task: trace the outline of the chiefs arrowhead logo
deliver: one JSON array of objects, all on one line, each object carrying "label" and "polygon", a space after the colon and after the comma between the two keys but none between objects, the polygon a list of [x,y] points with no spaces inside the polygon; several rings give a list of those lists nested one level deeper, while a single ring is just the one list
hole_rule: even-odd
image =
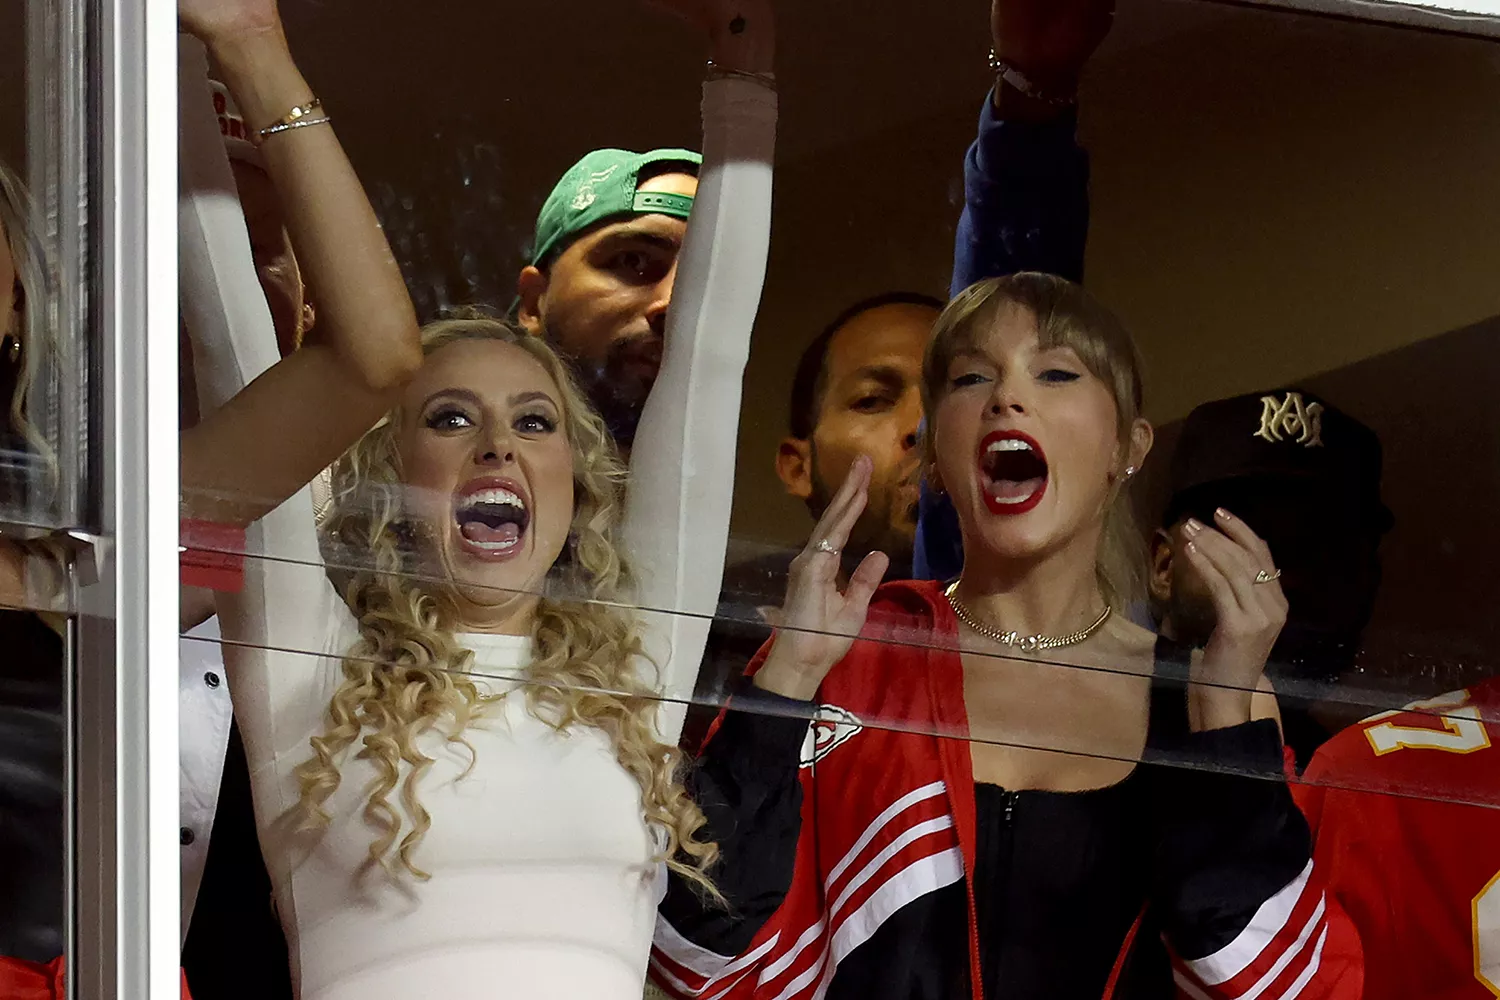
[{"label": "chiefs arrowhead logo", "polygon": [[846,742],[864,728],[862,722],[852,713],[833,705],[820,705],[810,727],[801,752],[801,767],[808,767],[825,757],[837,747]]}]

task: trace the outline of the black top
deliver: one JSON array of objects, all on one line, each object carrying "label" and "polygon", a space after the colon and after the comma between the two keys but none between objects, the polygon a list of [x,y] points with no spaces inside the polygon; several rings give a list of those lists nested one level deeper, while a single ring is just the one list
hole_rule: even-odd
[{"label": "black top", "polygon": [[[984,992],[986,1000],[1099,1000],[1125,940],[1150,891],[1150,866],[1141,861],[1154,855],[1157,825],[1152,816],[1152,784],[1161,769],[1143,762],[1117,784],[1084,792],[1011,791],[994,784],[975,784],[976,825],[975,906]],[[962,881],[914,901],[886,922],[864,947],[887,958],[879,963],[844,963],[828,994],[829,1000],[849,1000],[887,994],[879,987],[895,978],[910,981],[902,996],[927,1000],[969,996],[967,894]],[[1189,652],[1161,639],[1149,710],[1147,759],[1180,742],[1190,730],[1181,680]],[[1171,997],[1170,965],[1157,935],[1142,935],[1116,997]],[[918,936],[929,945],[922,950],[910,947]],[[890,955],[905,955],[892,969]]]},{"label": "black top", "polygon": [[31,612],[0,609],[0,860],[0,955],[47,963],[62,953],[63,944],[64,882],[64,770],[65,754],[63,644],[59,635]]},{"label": "black top", "polygon": [[287,942],[273,904],[272,887],[260,850],[246,755],[237,725],[232,725],[205,867],[182,956],[182,963],[194,1000],[291,1000],[292,992]]}]

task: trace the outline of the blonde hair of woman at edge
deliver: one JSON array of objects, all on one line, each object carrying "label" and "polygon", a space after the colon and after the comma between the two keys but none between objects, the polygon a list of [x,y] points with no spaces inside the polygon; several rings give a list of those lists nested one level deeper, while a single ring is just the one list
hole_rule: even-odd
[{"label": "blonde hair of woman at edge", "polygon": [[[420,528],[403,514],[397,437],[404,415],[397,409],[369,432],[332,468],[333,502],[322,530],[330,567],[355,567],[334,573],[363,636],[343,661],[344,680],[331,699],[328,728],[311,740],[315,755],[296,769],[302,796],[292,815],[300,831],[319,831],[331,821],[321,806],[341,784],[337,758],[358,740],[382,776],[366,802],[365,816],[381,833],[370,846],[370,861],[391,869],[393,858],[410,874],[427,877],[412,859],[431,823],[419,797],[420,780],[433,762],[417,746],[420,735],[446,725],[448,741],[468,746],[462,732],[502,696],[483,696],[467,671],[474,655],[455,641],[453,613],[441,589],[426,582],[413,539]],[[624,467],[604,423],[588,404],[564,364],[543,340],[491,319],[470,317],[435,322],[422,331],[425,354],[462,340],[498,340],[521,348],[539,362],[560,390],[564,425],[573,456],[576,499],[569,543],[549,575],[549,592],[538,604],[532,635],[538,655],[525,670],[527,708],[560,732],[573,724],[594,727],[609,735],[619,763],[639,783],[646,822],[665,833],[664,861],[716,897],[705,872],[717,859],[717,847],[694,837],[706,821],[680,781],[681,751],[656,739],[653,722],[658,702],[636,666],[643,654],[637,623],[618,605],[631,580],[616,538],[623,511]],[[413,826],[396,844],[403,813]],[[400,777],[403,760],[413,765]]]},{"label": "blonde hair of woman at edge", "polygon": [[[934,413],[940,397],[946,392],[949,365],[956,355],[973,349],[1006,308],[1022,307],[1035,317],[1039,349],[1071,348],[1090,372],[1108,386],[1116,406],[1120,454],[1127,454],[1131,444],[1131,430],[1141,413],[1143,394],[1141,358],[1132,338],[1116,317],[1077,286],[1054,276],[1033,272],[1022,272],[980,282],[961,292],[944,311],[933,332],[924,357],[922,380],[923,413]],[[1127,488],[1128,476],[1116,480],[1106,502],[1096,573],[1101,593],[1110,606],[1122,612],[1146,597],[1146,550]],[[930,461],[936,453],[934,420],[923,424],[922,454]]]},{"label": "blonde hair of woman at edge", "polygon": [[[28,488],[42,491],[27,498],[33,503],[51,501],[57,486],[58,469],[55,451],[28,416],[28,399],[41,371],[43,361],[52,353],[56,328],[55,309],[55,283],[49,254],[35,233],[35,206],[21,178],[6,164],[0,160],[0,224],[14,268],[23,306],[14,327],[10,315],[0,317],[0,346],[5,352],[18,351],[19,370],[9,407],[10,426],[25,441],[43,475],[28,482]],[[49,602],[61,589],[65,552],[59,544],[47,538],[25,539],[6,538],[1,558],[13,564],[16,578],[32,577],[20,586],[36,599]],[[35,579],[39,569],[44,579]]]}]

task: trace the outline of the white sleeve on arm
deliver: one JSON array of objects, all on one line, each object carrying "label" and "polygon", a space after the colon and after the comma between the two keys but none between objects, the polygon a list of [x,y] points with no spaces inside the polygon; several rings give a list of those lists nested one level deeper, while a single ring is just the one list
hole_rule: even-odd
[{"label": "white sleeve on arm", "polygon": [[[264,818],[278,816],[289,804],[285,782],[265,781],[261,772],[280,761],[307,757],[307,740],[323,717],[339,664],[320,657],[343,652],[357,634],[353,620],[324,573],[308,487],[247,528],[244,582],[241,591],[217,595],[232,697],[250,761],[258,812]],[[179,217],[180,298],[183,320],[191,336],[200,408],[207,415],[280,360],[274,330],[252,259],[242,211],[215,116],[202,44],[184,35],[180,68],[181,150]]]},{"label": "white sleeve on arm", "polygon": [[658,719],[661,738],[676,741],[693,687],[721,587],[730,519],[743,373],[766,270],[771,218],[772,172],[777,106],[776,92],[751,80],[731,77],[704,84],[704,160],[670,307],[661,370],[645,407],[633,447],[624,526],[625,543],[640,580],[637,597],[647,628],[646,650],[661,667],[662,692],[669,699]]},{"label": "white sleeve on arm", "polygon": [[179,36],[180,147],[179,252],[181,318],[192,339],[195,375],[201,412],[212,413],[279,360],[270,312],[254,266],[242,208],[214,110],[203,43],[185,33]]}]

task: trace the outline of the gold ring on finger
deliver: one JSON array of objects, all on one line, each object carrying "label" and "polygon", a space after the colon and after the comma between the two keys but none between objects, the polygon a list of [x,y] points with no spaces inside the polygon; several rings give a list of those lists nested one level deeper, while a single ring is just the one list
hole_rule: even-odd
[{"label": "gold ring on finger", "polygon": [[1279,568],[1272,571],[1261,570],[1257,574],[1253,582],[1258,585],[1270,583],[1279,579],[1282,575],[1282,571]]}]

